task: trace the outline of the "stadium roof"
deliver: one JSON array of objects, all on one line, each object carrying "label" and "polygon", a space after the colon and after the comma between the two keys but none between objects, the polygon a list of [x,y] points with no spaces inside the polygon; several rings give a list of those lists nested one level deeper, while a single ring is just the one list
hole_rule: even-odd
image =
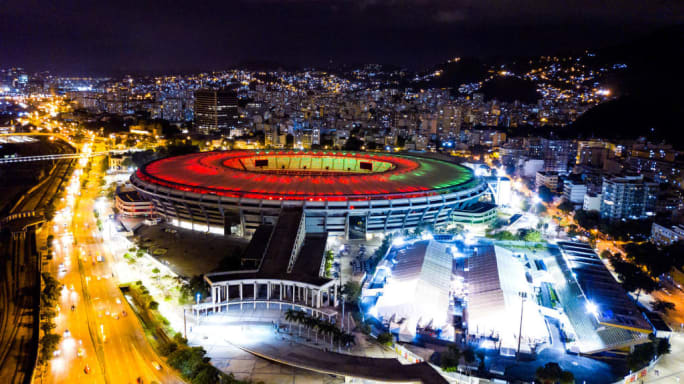
[{"label": "stadium roof", "polygon": [[559,242],[560,253],[555,258],[559,268],[548,268],[553,272],[554,284],[560,300],[577,336],[579,351],[583,353],[593,353],[626,347],[648,341],[647,334],[652,332],[652,327],[588,244],[567,242]]},{"label": "stadium roof", "polygon": [[446,245],[432,240],[418,241],[404,249],[399,250],[395,256],[390,278],[388,278],[382,294],[376,304],[377,313],[387,319],[395,315],[395,320],[406,319],[415,331],[415,324],[419,323],[424,326],[432,322],[438,327],[447,324],[449,301],[449,295],[452,267],[452,257],[446,251]]},{"label": "stadium roof", "polygon": [[[521,303],[524,307],[522,334],[525,339],[544,340],[548,335],[543,316],[539,313],[536,302],[533,300],[531,287],[527,280],[525,268],[522,261],[514,256],[510,250],[488,244],[478,244],[475,252],[468,260],[468,270],[467,274],[468,294],[467,321],[470,334],[485,335],[498,335],[504,348],[515,347],[520,324],[521,310]],[[527,293],[527,299],[521,301],[521,292]]]},{"label": "stadium roof", "polygon": [[440,160],[382,153],[319,151],[306,152],[290,151],[219,151],[193,154],[167,158],[151,162],[137,171],[136,176],[147,182],[193,193],[260,199],[341,201],[352,200],[408,198],[435,195],[475,187],[478,182],[471,171],[459,165]]},{"label": "stadium roof", "polygon": [[211,283],[237,280],[252,279],[279,280],[295,281],[318,286],[325,285],[333,280],[320,276],[327,239],[327,233],[306,234],[300,248],[296,251],[296,243],[303,213],[301,208],[288,208],[279,215],[276,225],[264,224],[257,229],[242,258],[251,261],[257,261],[258,267],[254,269],[239,271],[209,273],[204,277]]}]

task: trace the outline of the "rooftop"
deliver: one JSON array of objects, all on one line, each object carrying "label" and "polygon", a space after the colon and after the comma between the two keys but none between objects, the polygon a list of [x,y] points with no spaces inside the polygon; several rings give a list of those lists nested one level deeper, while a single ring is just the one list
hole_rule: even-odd
[{"label": "rooftop", "polygon": [[136,202],[143,202],[148,203],[148,201],[142,198],[137,191],[134,190],[130,191],[123,191],[121,190],[117,192],[117,197],[121,200],[125,202],[131,203]]},{"label": "rooftop", "polygon": [[344,201],[350,198],[365,198],[376,195],[388,198],[408,198],[448,192],[475,187],[479,183],[467,168],[446,161],[393,154],[375,153],[323,151],[302,152],[292,151],[240,151],[236,150],[198,153],[162,159],[150,163],[138,170],[136,177],[147,182],[189,192],[235,197],[282,200],[311,200]]},{"label": "rooftop", "polygon": [[648,341],[647,334],[653,331],[651,326],[632,301],[588,244],[567,242],[559,242],[560,253],[555,258],[559,268],[555,270],[563,274],[553,276],[560,300],[577,336],[579,349],[583,353],[592,353],[624,347]]},{"label": "rooftop", "polygon": [[259,279],[296,281],[313,285],[321,286],[326,284],[333,280],[319,276],[324,258],[324,253],[327,241],[327,233],[304,234],[302,243],[298,246],[298,239],[301,235],[301,221],[303,214],[302,209],[289,208],[282,211],[276,225],[264,224],[257,228],[242,258],[253,263],[256,262],[257,267],[240,271],[218,272],[208,274],[204,277],[211,283],[234,280]]}]

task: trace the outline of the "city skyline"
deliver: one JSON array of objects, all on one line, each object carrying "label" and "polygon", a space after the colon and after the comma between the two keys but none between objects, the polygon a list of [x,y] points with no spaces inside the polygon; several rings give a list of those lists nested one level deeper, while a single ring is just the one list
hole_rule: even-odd
[{"label": "city skyline", "polygon": [[102,383],[107,384],[407,383],[422,384],[528,382],[548,384],[677,383],[684,372],[684,132],[681,128],[684,48],[684,2],[678,0],[533,1],[473,0],[396,0],[76,1],[7,0],[0,8],[0,378],[8,384]]}]

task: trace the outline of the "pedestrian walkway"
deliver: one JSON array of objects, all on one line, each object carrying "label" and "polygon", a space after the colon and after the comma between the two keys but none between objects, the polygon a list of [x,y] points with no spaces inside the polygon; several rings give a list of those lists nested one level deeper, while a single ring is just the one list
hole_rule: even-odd
[{"label": "pedestrian walkway", "polygon": [[360,378],[390,382],[419,382],[432,384],[447,383],[446,379],[427,363],[404,365],[394,358],[379,358],[356,356],[327,351],[296,343],[289,336],[276,332],[273,326],[266,324],[261,325],[250,324],[246,325],[223,326],[219,334],[213,334],[219,337],[224,337],[227,342],[256,356],[279,363],[320,373],[353,378]]}]

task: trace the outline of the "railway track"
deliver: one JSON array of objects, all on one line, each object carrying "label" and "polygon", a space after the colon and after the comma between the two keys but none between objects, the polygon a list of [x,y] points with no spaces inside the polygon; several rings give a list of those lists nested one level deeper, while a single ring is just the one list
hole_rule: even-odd
[{"label": "railway track", "polygon": [[[12,236],[7,232],[0,234],[0,307],[0,383],[30,383],[31,375],[36,359],[39,332],[38,325],[40,290],[40,261],[37,255],[35,233],[32,228]],[[66,183],[76,160],[72,159],[59,160],[50,175],[23,197],[13,208],[11,213],[38,211],[43,210],[51,204],[60,188]]]},{"label": "railway track", "polygon": [[62,184],[66,182],[66,177],[73,166],[75,160],[60,160],[57,166],[59,168],[55,170],[54,174],[50,176],[51,179],[44,185],[33,193],[31,197],[23,200],[21,204],[13,209],[17,212],[25,212],[45,208],[50,202],[55,195]]},{"label": "railway track", "polygon": [[31,349],[35,343],[31,326],[32,322],[27,322],[26,316],[31,318],[37,306],[33,301],[38,299],[37,295],[35,274],[37,266],[32,265],[34,248],[31,243],[35,240],[35,236],[31,230],[24,238],[11,239],[11,256],[5,261],[2,276],[2,287],[3,299],[1,304],[4,309],[1,317],[0,334],[0,375],[6,383],[23,383],[30,379],[33,362],[28,358],[31,354]]}]

